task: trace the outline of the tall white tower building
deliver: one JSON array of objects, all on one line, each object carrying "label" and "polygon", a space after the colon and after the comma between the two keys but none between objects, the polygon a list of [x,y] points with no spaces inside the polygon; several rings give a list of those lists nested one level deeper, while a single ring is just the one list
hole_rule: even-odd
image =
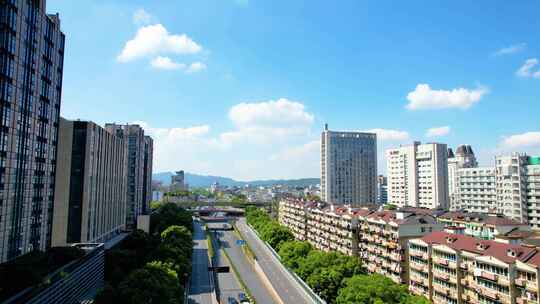
[{"label": "tall white tower building", "polygon": [[407,206],[420,207],[432,209],[442,208],[446,210],[449,206],[448,185],[448,152],[446,144],[433,143],[423,144],[415,141],[412,145],[404,146],[394,149],[387,150],[386,154],[387,158],[388,188],[388,202],[402,207]]},{"label": "tall white tower building", "polygon": [[354,206],[358,206],[376,203],[377,197],[377,145],[376,134],[359,132],[343,132],[329,131],[327,124],[321,135],[321,193],[325,201],[334,204],[345,204]]},{"label": "tall white tower building", "polygon": [[451,148],[448,149],[448,185],[450,205],[450,210],[457,210],[460,208],[459,204],[458,185],[459,181],[458,174],[459,169],[466,168],[474,168],[478,167],[478,163],[476,159],[475,155],[470,145],[459,145],[456,151],[455,155]]}]

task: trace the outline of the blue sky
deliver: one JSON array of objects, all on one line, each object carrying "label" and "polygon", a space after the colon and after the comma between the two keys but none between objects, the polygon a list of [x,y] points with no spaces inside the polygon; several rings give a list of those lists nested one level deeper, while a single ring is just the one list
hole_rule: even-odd
[{"label": "blue sky", "polygon": [[48,0],[48,12],[60,12],[63,30],[67,35],[62,113],[65,117],[87,119],[102,124],[106,122],[140,122],[155,139],[155,172],[182,169],[192,172],[229,176],[239,179],[315,177],[319,175],[319,135],[325,121],[333,129],[377,131],[379,138],[379,172],[385,172],[384,149],[418,140],[443,142],[453,147],[461,143],[472,144],[482,164],[491,165],[494,155],[512,151],[540,153],[540,25],[538,1],[415,1],[185,0],[181,1],[163,0]]}]

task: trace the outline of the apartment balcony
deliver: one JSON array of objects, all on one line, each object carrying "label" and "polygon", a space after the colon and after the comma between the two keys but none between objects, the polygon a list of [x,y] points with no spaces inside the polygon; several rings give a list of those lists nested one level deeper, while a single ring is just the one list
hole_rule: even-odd
[{"label": "apartment balcony", "polygon": [[458,296],[458,293],[456,289],[436,284],[433,284],[433,290],[438,292],[441,294],[446,295],[446,296],[457,300]]},{"label": "apartment balcony", "polygon": [[415,282],[418,284],[422,285],[426,287],[429,287],[429,279],[423,277],[417,274],[412,273],[410,276],[410,280]]},{"label": "apartment balcony", "polygon": [[423,296],[427,298],[429,298],[429,291],[425,291],[421,288],[417,287],[418,286],[409,285],[409,288],[408,288],[411,293],[416,295]]},{"label": "apartment balcony", "polygon": [[457,267],[457,263],[444,258],[433,256],[432,257],[433,263],[436,264],[442,265],[452,269],[456,269]]},{"label": "apartment balcony", "polygon": [[420,263],[411,262],[409,266],[410,266],[410,268],[414,269],[421,272],[428,273],[429,271],[428,266],[426,265],[418,264]]},{"label": "apartment balcony", "polygon": [[523,297],[519,297],[517,298],[516,299],[516,304],[538,304],[538,300],[522,298]]},{"label": "apartment balcony", "polygon": [[501,303],[506,304],[510,304],[511,302],[510,296],[508,295],[492,289],[477,285],[477,293],[483,296],[500,302]]},{"label": "apartment balcony", "polygon": [[427,261],[429,258],[428,253],[426,253],[419,251],[411,250],[409,253],[410,256],[418,257],[419,258]]},{"label": "apartment balcony", "polygon": [[448,274],[441,271],[440,271],[433,269],[432,274],[433,272],[433,276],[442,280],[443,281],[449,281],[451,276]]},{"label": "apartment balcony", "polygon": [[467,301],[471,301],[476,302],[477,296],[476,290],[474,289],[469,289],[467,288],[463,290],[462,298],[466,299]]},{"label": "apartment balcony", "polygon": [[510,281],[509,281],[508,277],[503,276],[484,271],[480,271],[480,272],[475,273],[475,276],[478,276],[488,280],[493,281],[501,285],[508,286],[510,285]]},{"label": "apartment balcony", "polygon": [[400,263],[404,261],[404,256],[398,253],[391,253],[389,256],[391,260],[396,261],[394,262],[398,262]]},{"label": "apartment balcony", "polygon": [[515,281],[515,285],[518,286],[522,287],[530,291],[534,292],[538,292],[538,285],[536,281],[531,281],[523,279],[516,279]]}]

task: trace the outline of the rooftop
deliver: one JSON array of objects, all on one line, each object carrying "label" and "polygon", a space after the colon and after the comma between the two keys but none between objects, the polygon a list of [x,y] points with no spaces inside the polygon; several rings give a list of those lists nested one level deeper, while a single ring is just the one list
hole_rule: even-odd
[{"label": "rooftop", "polygon": [[494,241],[482,240],[469,236],[448,233],[443,231],[438,231],[427,235],[421,238],[422,241],[431,245],[438,244],[447,246],[455,250],[469,252],[484,256],[490,256],[506,263],[512,263],[518,260],[522,262],[526,262],[532,259],[535,255],[539,255],[537,249],[518,245],[513,245]]}]

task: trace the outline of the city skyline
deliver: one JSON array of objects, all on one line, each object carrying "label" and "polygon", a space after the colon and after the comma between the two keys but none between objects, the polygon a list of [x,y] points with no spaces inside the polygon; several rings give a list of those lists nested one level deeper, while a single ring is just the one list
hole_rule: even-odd
[{"label": "city skyline", "polygon": [[319,176],[319,134],[326,122],[337,130],[370,131],[378,134],[378,173],[386,173],[385,150],[418,140],[447,143],[450,148],[469,143],[475,148],[480,165],[489,165],[496,155],[515,152],[540,153],[540,131],[534,118],[540,111],[534,106],[540,95],[538,59],[540,52],[534,29],[539,22],[534,16],[539,4],[494,2],[489,4],[458,1],[444,4],[369,2],[344,1],[338,6],[317,4],[251,1],[190,1],[176,4],[160,2],[124,1],[117,2],[48,0],[48,10],[61,13],[64,32],[86,34],[71,36],[67,50],[62,115],[69,119],[86,119],[98,122],[140,123],[155,140],[155,172],[182,170],[204,174],[230,176],[239,180],[312,177]]}]

